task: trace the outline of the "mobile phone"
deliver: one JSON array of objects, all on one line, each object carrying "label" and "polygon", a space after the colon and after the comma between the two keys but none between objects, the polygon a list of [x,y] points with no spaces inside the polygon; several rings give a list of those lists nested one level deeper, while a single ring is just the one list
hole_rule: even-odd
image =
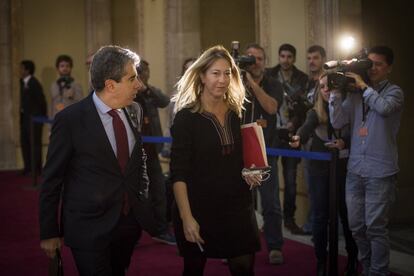
[{"label": "mobile phone", "polygon": [[329,142],[324,143],[325,146],[330,147],[335,145],[335,143],[331,141]]}]

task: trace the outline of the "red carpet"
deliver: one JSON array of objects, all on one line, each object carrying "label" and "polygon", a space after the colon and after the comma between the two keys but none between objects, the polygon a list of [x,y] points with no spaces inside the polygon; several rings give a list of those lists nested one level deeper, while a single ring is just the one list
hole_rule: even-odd
[{"label": "red carpet", "polygon": [[[0,229],[0,275],[47,275],[48,259],[39,248],[38,211],[38,191],[31,188],[31,179],[27,177],[18,177],[15,172],[0,172],[0,220],[1,224]],[[134,253],[128,275],[147,276],[156,276],[181,275],[182,261],[177,254],[176,247],[157,243],[144,233],[139,245]],[[263,250],[256,255],[255,271],[257,275],[284,275],[305,276],[314,275],[315,265],[315,259],[312,247],[290,240],[285,240],[283,251],[285,260],[285,264],[278,266],[269,265],[267,261],[267,254],[262,240]],[[230,275],[226,265],[219,260],[209,260],[204,274],[217,276]],[[73,259],[68,248],[63,248],[63,259],[65,276],[77,275]],[[343,271],[345,257],[340,257],[340,266],[339,271]]]}]

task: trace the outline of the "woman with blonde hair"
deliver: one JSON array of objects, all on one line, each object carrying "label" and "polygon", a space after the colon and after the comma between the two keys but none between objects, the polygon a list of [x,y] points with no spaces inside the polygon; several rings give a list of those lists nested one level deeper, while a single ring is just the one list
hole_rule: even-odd
[{"label": "woman with blonde hair", "polygon": [[202,275],[207,258],[224,258],[228,260],[229,268],[232,275],[253,275],[254,255],[260,248],[257,225],[253,207],[251,189],[260,184],[259,178],[252,176],[243,179],[241,173],[243,167],[240,122],[245,95],[245,91],[239,75],[239,71],[228,51],[223,46],[215,46],[205,51],[187,70],[177,84],[178,93],[174,98],[176,115],[171,131],[173,139],[170,166],[175,202],[173,210],[173,219],[179,252],[184,258],[184,268],[183,275]]},{"label": "woman with blonde hair", "polygon": [[[331,92],[328,86],[328,77],[326,73],[319,78],[319,85],[315,94],[316,98],[314,108],[308,111],[305,122],[298,130],[296,135],[292,137],[293,142],[290,143],[292,147],[297,148],[301,144],[306,145],[310,151],[321,152],[327,152],[331,148],[336,148],[341,151],[341,158],[337,161],[336,172],[336,182],[339,191],[338,206],[346,244],[346,248],[348,255],[348,262],[345,273],[346,276],[356,275],[358,262],[357,258],[358,250],[349,227],[348,218],[345,200],[345,186],[347,158],[347,144],[349,144],[349,126],[339,129],[334,129],[330,121],[328,107],[329,96]],[[313,220],[312,221],[312,233],[315,253],[317,260],[317,275],[322,276],[326,275],[329,210],[330,161],[312,160],[305,161],[305,170],[307,170],[307,178],[312,205]]]}]

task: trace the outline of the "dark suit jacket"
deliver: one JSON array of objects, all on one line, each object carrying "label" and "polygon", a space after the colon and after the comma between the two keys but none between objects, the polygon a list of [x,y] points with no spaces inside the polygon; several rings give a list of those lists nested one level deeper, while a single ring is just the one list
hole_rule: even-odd
[{"label": "dark suit jacket", "polygon": [[[53,125],[44,173],[44,179],[40,193],[40,236],[42,240],[63,235],[66,244],[71,247],[83,249],[100,249],[106,247],[110,241],[112,231],[117,224],[121,213],[124,191],[128,193],[130,203],[134,213],[143,228],[149,232],[153,232],[149,222],[153,219],[141,209],[143,196],[148,188],[148,180],[145,162],[146,156],[143,150],[140,135],[136,135],[137,140],[126,169],[125,175],[122,174],[116,157],[113,151],[92,98],[92,93],[86,98],[66,108],[57,114]],[[62,201],[62,229],[60,229],[58,221],[58,213],[60,197]],[[134,103],[134,109],[139,110],[138,104]]]},{"label": "dark suit jacket", "polygon": [[28,82],[26,88],[22,79],[20,81],[20,107],[21,117],[26,116],[29,120],[31,115],[36,116],[45,116],[47,112],[46,102],[42,87],[39,81],[32,75]]}]

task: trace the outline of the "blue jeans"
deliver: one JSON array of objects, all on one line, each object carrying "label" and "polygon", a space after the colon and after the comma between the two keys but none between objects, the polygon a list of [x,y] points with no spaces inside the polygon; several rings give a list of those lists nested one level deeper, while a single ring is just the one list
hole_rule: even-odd
[{"label": "blue jeans", "polygon": [[267,245],[268,251],[275,250],[281,250],[283,244],[282,225],[282,214],[280,205],[279,190],[279,186],[277,164],[277,158],[268,156],[269,167],[271,165],[271,170],[269,179],[263,182],[259,189],[261,198],[261,202],[263,211],[264,227],[264,232],[265,238]]},{"label": "blue jeans", "polygon": [[348,210],[349,224],[351,230],[354,238],[358,246],[359,253],[359,257],[362,263],[364,271],[364,275],[388,275],[389,257],[390,248],[388,231],[389,213],[390,208],[395,196],[395,191],[396,175],[380,178],[374,178],[364,177],[348,172],[346,186],[346,201]]},{"label": "blue jeans", "polygon": [[285,223],[290,223],[295,221],[294,216],[295,218],[296,204],[296,196],[297,184],[296,180],[297,174],[297,166],[300,161],[300,158],[285,157],[281,157],[281,161],[283,169],[283,175],[285,186],[283,210],[284,219]]}]

